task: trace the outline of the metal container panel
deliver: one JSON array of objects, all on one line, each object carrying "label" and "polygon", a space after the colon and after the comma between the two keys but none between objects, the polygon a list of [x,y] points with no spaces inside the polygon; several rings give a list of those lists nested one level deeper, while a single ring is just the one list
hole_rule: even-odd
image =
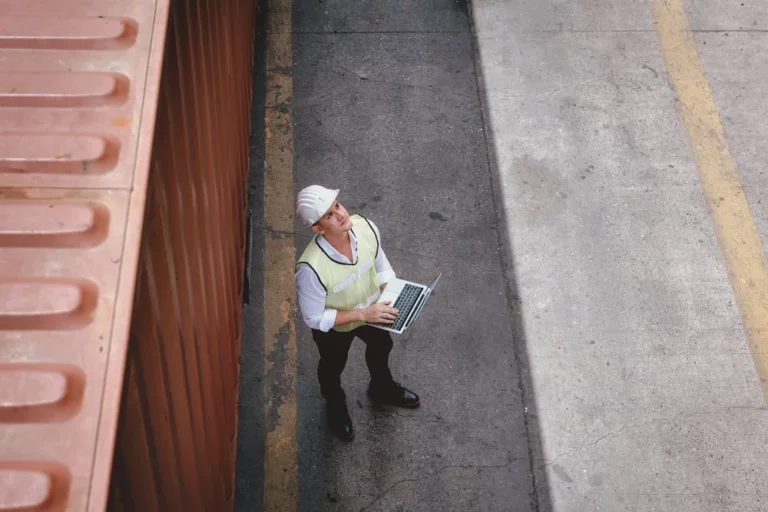
[{"label": "metal container panel", "polygon": [[226,510],[232,501],[247,171],[248,122],[252,53],[253,3],[242,0],[124,0],[3,0],[0,19],[0,417],[0,510],[104,510],[109,497],[113,510]]},{"label": "metal container panel", "polygon": [[[118,438],[110,506],[114,510],[230,510],[233,504],[239,368],[238,359],[241,329],[248,163],[248,148],[254,15],[252,3],[239,0],[200,0],[172,3],[170,14],[149,184],[132,329],[132,338]],[[151,495],[138,494],[135,489],[153,489]]]}]

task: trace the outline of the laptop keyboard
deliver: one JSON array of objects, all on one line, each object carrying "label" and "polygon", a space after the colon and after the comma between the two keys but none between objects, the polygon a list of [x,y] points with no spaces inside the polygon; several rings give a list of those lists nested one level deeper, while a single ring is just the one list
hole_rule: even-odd
[{"label": "laptop keyboard", "polygon": [[380,325],[391,328],[395,330],[400,330],[407,318],[408,314],[418,298],[423,288],[409,284],[406,284],[392,307],[398,310],[399,312],[394,323],[390,324],[384,323],[378,325]]}]

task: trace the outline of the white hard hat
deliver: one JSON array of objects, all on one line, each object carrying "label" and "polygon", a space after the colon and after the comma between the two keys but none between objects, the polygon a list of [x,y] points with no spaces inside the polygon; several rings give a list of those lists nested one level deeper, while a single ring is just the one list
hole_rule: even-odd
[{"label": "white hard hat", "polygon": [[298,194],[296,202],[296,209],[297,215],[306,226],[312,226],[333,206],[340,189],[331,190],[319,185],[311,185],[301,190]]}]

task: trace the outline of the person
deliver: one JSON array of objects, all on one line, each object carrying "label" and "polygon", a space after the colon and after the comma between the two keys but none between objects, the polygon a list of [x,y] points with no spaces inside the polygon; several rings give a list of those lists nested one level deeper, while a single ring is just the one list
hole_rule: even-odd
[{"label": "person", "polygon": [[387,283],[396,276],[381,246],[379,230],[374,223],[359,215],[350,215],[337,199],[340,190],[311,185],[301,190],[297,195],[296,210],[298,218],[316,234],[297,261],[295,277],[299,306],[304,321],[310,329],[320,355],[317,373],[321,394],[325,399],[330,426],[337,436],[344,440],[353,440],[354,430],[346,403],[346,395],[341,386],[341,375],[345,367],[352,341],[357,337],[366,344],[365,360],[370,374],[368,396],[376,402],[410,408],[417,407],[421,401],[417,395],[394,381],[388,362],[393,341],[388,331],[372,327],[369,323],[393,323],[398,313],[388,301],[376,302]]}]

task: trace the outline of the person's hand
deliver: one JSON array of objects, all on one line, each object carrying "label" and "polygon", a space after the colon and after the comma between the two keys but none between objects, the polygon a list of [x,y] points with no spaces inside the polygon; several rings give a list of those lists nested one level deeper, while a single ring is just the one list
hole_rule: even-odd
[{"label": "person's hand", "polygon": [[385,324],[394,322],[399,311],[390,306],[391,301],[385,301],[383,302],[374,304],[362,310],[364,321],[368,323],[383,323]]}]

